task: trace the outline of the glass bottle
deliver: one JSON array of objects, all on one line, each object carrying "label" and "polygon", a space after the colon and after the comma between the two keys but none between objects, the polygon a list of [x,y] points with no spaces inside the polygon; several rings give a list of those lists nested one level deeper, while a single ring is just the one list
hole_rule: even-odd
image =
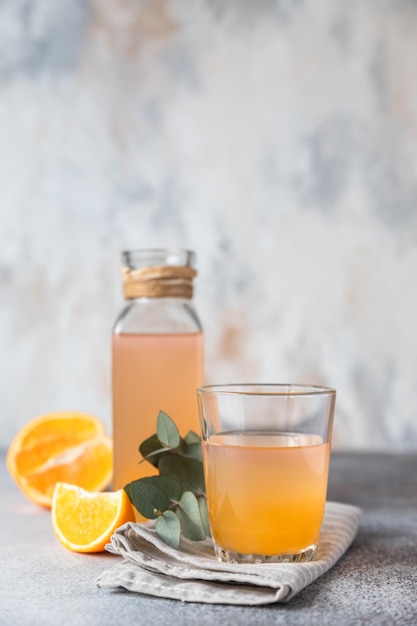
[{"label": "glass bottle", "polygon": [[195,255],[192,251],[176,249],[146,249],[123,252],[123,290],[127,303],[117,319],[113,328],[112,347],[113,436],[114,446],[114,466],[113,489],[120,489],[133,480],[156,473],[152,465],[146,462],[139,464],[141,458],[138,447],[141,442],[156,432],[156,421],[160,410],[165,411],[174,421],[183,437],[190,429],[199,432],[198,410],[196,389],[203,383],[203,337],[202,328],[192,302]]}]

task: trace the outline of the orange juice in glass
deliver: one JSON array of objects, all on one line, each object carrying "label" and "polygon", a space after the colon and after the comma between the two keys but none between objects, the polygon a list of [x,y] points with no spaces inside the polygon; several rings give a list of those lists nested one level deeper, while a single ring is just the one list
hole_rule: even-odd
[{"label": "orange juice in glass", "polygon": [[326,499],[331,435],[336,391],[327,388],[298,385],[226,385],[200,388],[198,392],[203,439],[203,454],[209,521],[216,554],[223,561],[252,562],[307,561],[313,558],[318,544]]}]

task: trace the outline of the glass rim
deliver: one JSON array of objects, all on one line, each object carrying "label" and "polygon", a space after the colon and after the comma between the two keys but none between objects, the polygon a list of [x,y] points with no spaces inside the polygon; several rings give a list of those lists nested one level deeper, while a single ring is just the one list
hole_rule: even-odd
[{"label": "glass rim", "polygon": [[197,393],[201,395],[206,394],[220,395],[249,396],[270,396],[285,397],[327,395],[336,395],[336,390],[331,387],[298,383],[233,383],[229,384],[222,384],[204,385],[197,388]]}]

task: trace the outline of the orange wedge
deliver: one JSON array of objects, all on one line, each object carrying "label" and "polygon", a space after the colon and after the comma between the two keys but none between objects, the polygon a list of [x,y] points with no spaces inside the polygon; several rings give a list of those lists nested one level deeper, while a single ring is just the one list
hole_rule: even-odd
[{"label": "orange wedge", "polygon": [[28,423],[17,433],[8,450],[7,457],[7,465],[9,472],[21,490],[29,499],[38,504],[50,508],[54,489],[57,482],[67,482],[94,491],[101,491],[109,485],[112,475],[112,446],[111,439],[105,435],[104,425],[101,420],[88,414],[73,412],[56,412],[36,418]]},{"label": "orange wedge", "polygon": [[124,490],[119,490],[114,492],[92,493],[73,485],[62,483],[57,483],[54,492],[52,503],[52,523],[55,534],[61,543],[71,551],[88,553],[103,551],[105,546],[109,541],[116,528],[129,521],[134,521],[135,517],[133,509],[128,497]]}]

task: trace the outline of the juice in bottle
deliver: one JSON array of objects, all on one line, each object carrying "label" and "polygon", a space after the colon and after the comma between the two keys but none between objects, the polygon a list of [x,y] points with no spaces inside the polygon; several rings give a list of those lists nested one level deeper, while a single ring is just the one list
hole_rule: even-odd
[{"label": "juice in bottle", "polygon": [[114,436],[115,459],[113,484],[115,489],[120,488],[135,479],[150,475],[157,472],[152,465],[146,462],[138,464],[140,457],[137,446],[156,431],[156,419],[160,410],[165,411],[174,421],[183,436],[190,430],[199,431],[196,388],[202,384],[203,374],[202,360],[203,352],[203,334],[199,333],[147,334],[113,334],[113,407],[115,423]]}]

